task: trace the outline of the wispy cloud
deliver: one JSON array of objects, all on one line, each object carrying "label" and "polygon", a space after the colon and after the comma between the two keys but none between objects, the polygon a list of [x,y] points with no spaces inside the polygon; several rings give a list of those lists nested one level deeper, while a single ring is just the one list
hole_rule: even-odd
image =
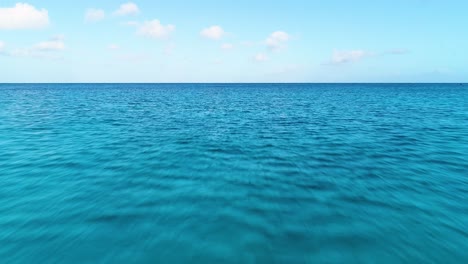
[{"label": "wispy cloud", "polygon": [[222,38],[226,33],[223,29],[223,28],[217,25],[203,29],[200,33],[200,35],[206,38],[214,40],[218,40]]},{"label": "wispy cloud", "polygon": [[234,47],[234,45],[230,43],[225,43],[221,45],[221,49],[224,50],[232,50]]},{"label": "wispy cloud", "polygon": [[273,51],[278,51],[283,49],[287,47],[287,43],[290,39],[290,38],[289,34],[283,31],[276,31],[271,34],[265,41],[266,44],[269,49]]},{"label": "wispy cloud", "polygon": [[33,46],[32,50],[35,51],[44,52],[57,51],[61,51],[65,49],[64,38],[62,35],[58,35],[46,41],[40,42]]},{"label": "wispy cloud", "polygon": [[38,29],[43,28],[49,25],[49,20],[48,11],[45,9],[37,9],[33,6],[25,3],[17,3],[14,7],[6,8],[0,8],[0,30],[30,29]]},{"label": "wispy cloud", "polygon": [[387,55],[401,55],[408,54],[410,50],[404,49],[395,49],[389,50],[382,52],[376,52],[360,49],[354,50],[337,50],[333,51],[330,61],[323,63],[323,65],[339,65],[355,63],[371,57],[381,57]]},{"label": "wispy cloud", "polygon": [[364,50],[353,50],[341,51],[335,50],[332,55],[331,59],[330,64],[336,65],[349,63],[356,62],[368,57],[373,56],[374,53]]},{"label": "wispy cloud", "polygon": [[136,4],[132,2],[128,2],[121,5],[120,6],[115,12],[114,10],[114,15],[120,16],[135,15],[139,14],[140,13],[140,9],[139,8]]},{"label": "wispy cloud", "polygon": [[334,64],[340,64],[353,62],[358,61],[368,56],[369,52],[362,50],[351,50],[349,51],[334,51],[332,57],[331,62]]},{"label": "wispy cloud", "polygon": [[257,62],[264,62],[268,60],[269,59],[267,55],[263,53],[257,53],[253,58],[254,61]]},{"label": "wispy cloud", "polygon": [[85,23],[90,23],[99,21],[104,19],[105,17],[105,11],[101,9],[95,9],[91,8],[86,11],[84,18]]},{"label": "wispy cloud", "polygon": [[120,49],[120,46],[116,44],[110,44],[109,46],[108,44],[108,49],[111,50],[116,50]]},{"label": "wispy cloud", "polygon": [[164,40],[169,38],[171,33],[175,30],[175,26],[170,24],[166,25],[161,24],[159,20],[155,19],[156,20],[148,21],[144,22],[141,26],[138,27],[137,31],[137,35],[138,35],[151,38],[160,39]]},{"label": "wispy cloud", "polygon": [[56,59],[60,59],[64,58],[57,52],[63,51],[65,49],[64,36],[62,35],[58,35],[53,37],[48,40],[37,43],[29,47],[23,48],[17,48],[10,50],[0,49],[0,54],[7,56],[16,57],[31,57],[35,58]]}]

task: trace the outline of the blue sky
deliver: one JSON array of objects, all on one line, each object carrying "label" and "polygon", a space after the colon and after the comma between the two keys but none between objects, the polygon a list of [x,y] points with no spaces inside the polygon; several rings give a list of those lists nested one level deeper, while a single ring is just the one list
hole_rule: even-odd
[{"label": "blue sky", "polygon": [[346,1],[331,0],[327,1],[302,0],[279,1],[251,0],[226,1],[216,0],[180,0],[162,1],[136,0],[132,2],[118,1],[78,1],[26,0],[22,2],[0,0],[0,82],[468,82],[468,1],[407,0],[377,1],[364,0]]}]

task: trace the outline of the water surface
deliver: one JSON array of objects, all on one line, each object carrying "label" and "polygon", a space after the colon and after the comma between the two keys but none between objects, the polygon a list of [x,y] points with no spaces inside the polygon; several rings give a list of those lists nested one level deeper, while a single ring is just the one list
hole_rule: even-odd
[{"label": "water surface", "polygon": [[223,85],[91,84],[57,85],[45,84],[0,85],[0,259],[7,264],[46,263],[107,263],[111,264],[128,263],[468,263],[468,86],[436,84],[374,84],[368,85],[254,84]]}]

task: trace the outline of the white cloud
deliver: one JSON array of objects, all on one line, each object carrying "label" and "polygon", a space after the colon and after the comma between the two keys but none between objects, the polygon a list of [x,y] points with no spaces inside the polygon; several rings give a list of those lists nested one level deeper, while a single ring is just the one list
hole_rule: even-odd
[{"label": "white cloud", "polygon": [[110,44],[108,47],[108,49],[112,50],[116,50],[120,49],[120,46],[116,44]]},{"label": "white cloud", "polygon": [[361,60],[365,58],[374,55],[372,54],[374,53],[363,50],[351,50],[347,51],[334,51],[332,55],[331,64],[342,64],[360,61]]},{"label": "white cloud", "polygon": [[34,45],[31,49],[32,51],[39,52],[40,52],[61,51],[65,49],[64,39],[64,35],[57,35],[46,41],[40,42]]},{"label": "white cloud", "polygon": [[285,32],[281,31],[277,31],[275,32],[274,32],[267,38],[265,42],[267,46],[270,50],[277,51],[286,48],[286,44],[290,39],[290,35]]},{"label": "white cloud", "polygon": [[203,29],[200,33],[200,35],[204,37],[209,39],[218,40],[220,39],[226,34],[222,27],[216,25]]},{"label": "white cloud", "polygon": [[152,38],[161,39],[168,39],[171,33],[175,30],[175,26],[170,24],[166,25],[162,25],[159,20],[154,20],[150,21],[145,22],[138,28],[137,33],[139,35]]},{"label": "white cloud", "polygon": [[122,4],[119,8],[119,9],[114,12],[115,15],[121,16],[132,15],[136,15],[140,13],[140,11],[138,7],[135,3],[131,2],[127,2],[129,3]]},{"label": "white cloud", "polygon": [[253,61],[259,62],[263,62],[268,60],[269,58],[263,53],[259,53],[255,55],[253,59],[255,60]]},{"label": "white cloud", "polygon": [[234,48],[234,45],[230,43],[225,43],[221,45],[221,49],[226,50],[230,50]]},{"label": "white cloud", "polygon": [[14,7],[8,8],[0,8],[0,30],[25,29],[38,29],[43,28],[49,25],[49,21],[48,12],[46,9],[42,9],[38,10],[34,6],[24,3],[17,3]]},{"label": "white cloud", "polygon": [[84,20],[86,23],[95,22],[99,21],[105,18],[105,14],[104,10],[98,9],[88,9],[85,14],[85,16]]},{"label": "white cloud", "polygon": [[0,52],[4,49],[6,45],[5,42],[1,41],[0,42]]}]

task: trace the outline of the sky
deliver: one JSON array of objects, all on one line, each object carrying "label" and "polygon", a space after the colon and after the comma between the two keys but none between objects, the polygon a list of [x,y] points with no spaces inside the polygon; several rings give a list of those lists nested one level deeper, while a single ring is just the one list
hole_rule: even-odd
[{"label": "sky", "polygon": [[211,82],[468,82],[468,0],[381,0],[328,1],[308,0],[239,0],[235,1],[217,0],[136,0],[132,2],[108,0],[92,1],[25,0],[21,2],[0,0],[0,83],[23,82]]}]

